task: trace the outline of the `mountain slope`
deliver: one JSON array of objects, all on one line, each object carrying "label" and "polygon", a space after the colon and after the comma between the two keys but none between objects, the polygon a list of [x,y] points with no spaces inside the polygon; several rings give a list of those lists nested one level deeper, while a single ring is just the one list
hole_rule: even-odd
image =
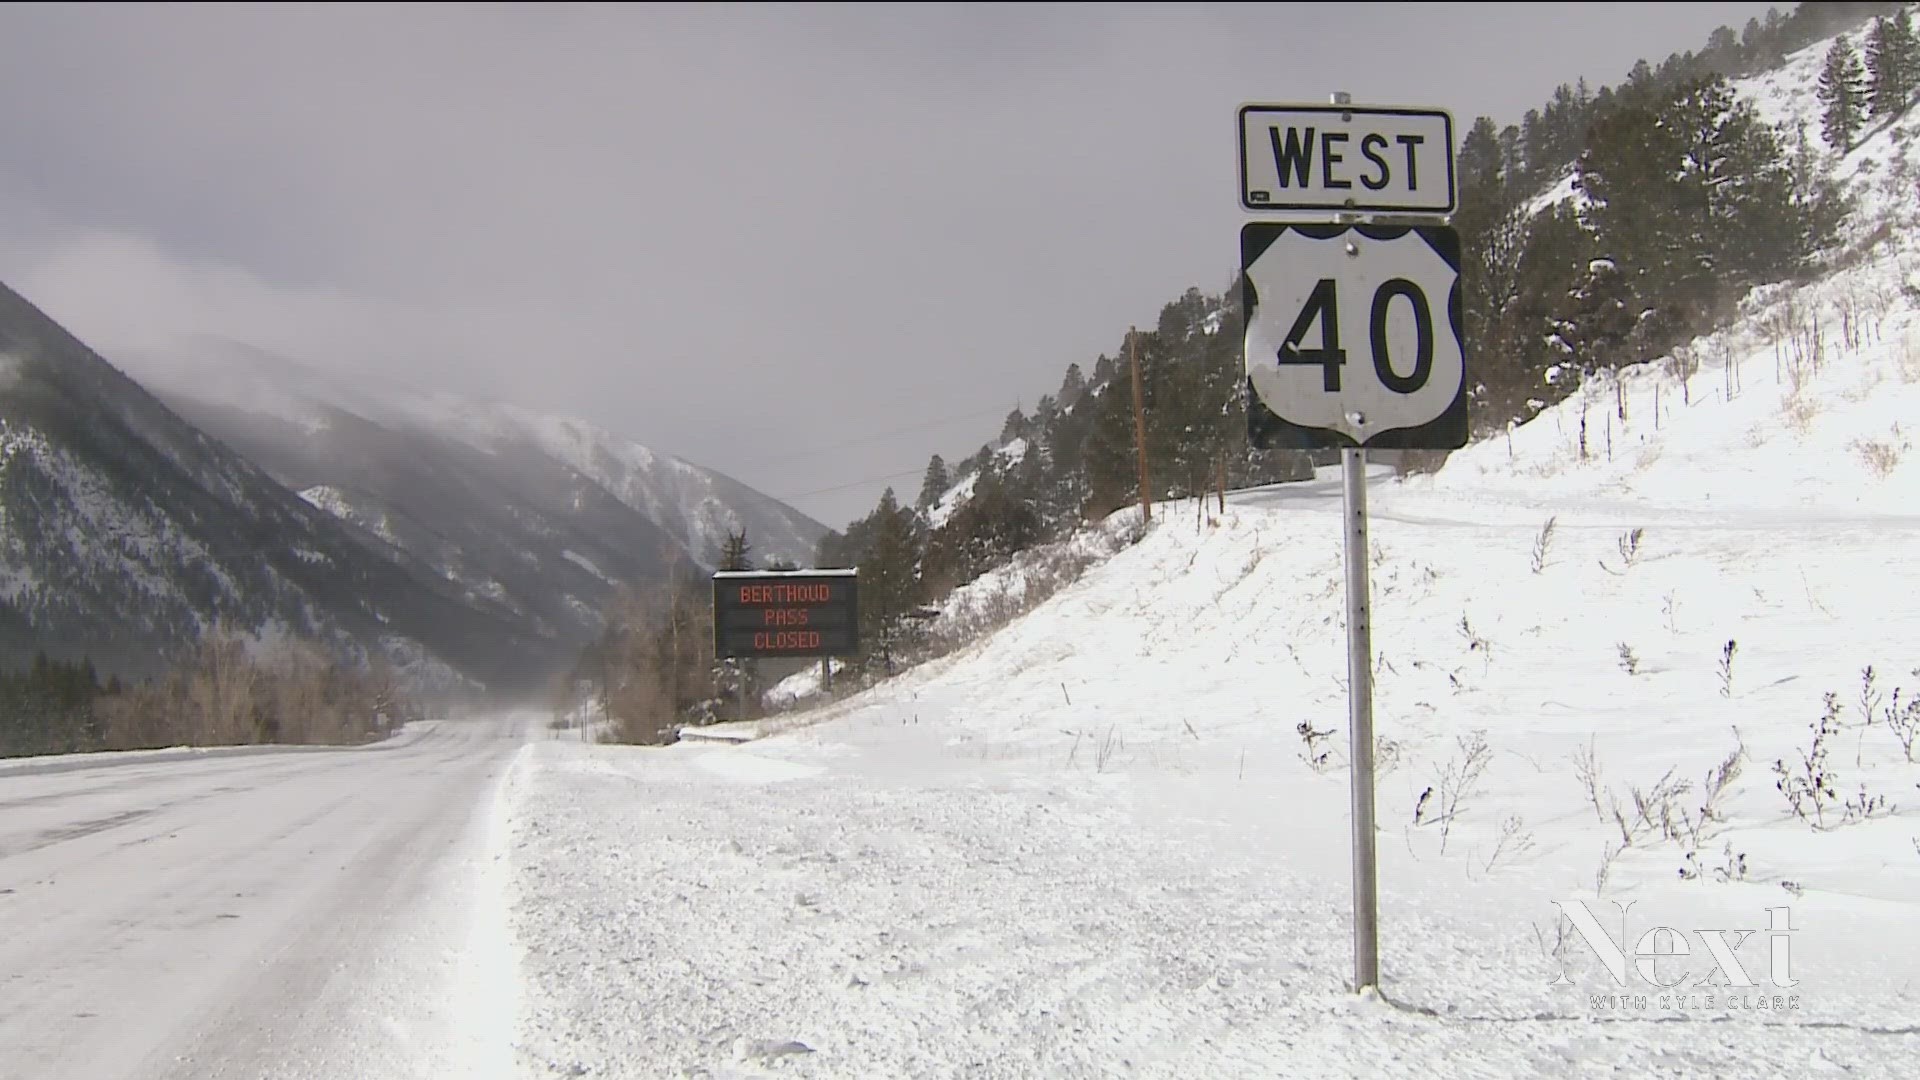
[{"label": "mountain slope", "polygon": [[0,647],[13,665],[43,647],[51,656],[90,656],[105,669],[145,674],[163,667],[166,651],[184,645],[220,618],[245,627],[318,635],[386,654],[404,664],[448,665],[474,679],[489,680],[523,673],[550,652],[518,630],[498,605],[469,603],[418,565],[307,504],[225,445],[194,428],[16,293],[0,285]]},{"label": "mountain slope", "polygon": [[316,505],[383,538],[423,560],[471,595],[492,598],[530,621],[536,632],[577,644],[598,630],[600,611],[618,583],[658,581],[677,560],[710,567],[727,530],[745,528],[757,557],[808,562],[825,527],[729,478],[653,451],[577,420],[543,416],[519,408],[417,390],[392,380],[334,376],[233,342],[205,341],[188,353],[130,352],[131,370],[182,415],[232,445]]},{"label": "mountain slope", "polygon": [[338,409],[322,407],[305,423],[177,398],[176,407],[322,510],[369,531],[430,566],[467,599],[497,602],[539,636],[576,646],[597,629],[598,612],[617,581],[652,581],[681,550],[661,528],[573,471],[519,445],[488,453],[465,443],[408,430],[391,429]]}]

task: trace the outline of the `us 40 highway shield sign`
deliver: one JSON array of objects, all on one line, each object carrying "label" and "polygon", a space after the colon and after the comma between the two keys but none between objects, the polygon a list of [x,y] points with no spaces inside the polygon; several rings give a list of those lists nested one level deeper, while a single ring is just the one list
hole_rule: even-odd
[{"label": "us 40 highway shield sign", "polygon": [[1241,231],[1248,419],[1250,443],[1262,449],[1458,449],[1466,444],[1468,432],[1459,239],[1454,229],[1441,225],[1304,224],[1253,222]]}]

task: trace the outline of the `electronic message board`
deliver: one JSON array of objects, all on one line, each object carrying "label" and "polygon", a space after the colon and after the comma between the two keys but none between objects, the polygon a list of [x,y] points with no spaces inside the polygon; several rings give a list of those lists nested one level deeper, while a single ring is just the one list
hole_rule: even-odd
[{"label": "electronic message board", "polygon": [[851,570],[721,571],[713,575],[714,650],[718,658],[826,657],[854,655],[858,650],[857,571]]}]

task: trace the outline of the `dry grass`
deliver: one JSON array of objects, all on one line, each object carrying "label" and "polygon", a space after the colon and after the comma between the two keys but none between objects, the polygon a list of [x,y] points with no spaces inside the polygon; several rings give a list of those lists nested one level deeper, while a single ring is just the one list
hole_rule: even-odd
[{"label": "dry grass", "polygon": [[1920,382],[1920,330],[1909,330],[1902,338],[1895,350],[1895,356],[1900,378],[1905,385]]},{"label": "dry grass", "polygon": [[1787,397],[1781,406],[1781,414],[1791,428],[1798,433],[1804,435],[1810,431],[1813,422],[1821,411],[1819,403],[1810,396],[1796,391]]},{"label": "dry grass", "polygon": [[1878,479],[1886,479],[1899,465],[1905,453],[1912,450],[1911,441],[1904,436],[1896,422],[1892,427],[1889,437],[1882,439],[1858,439],[1850,445],[1859,454],[1870,473]]}]

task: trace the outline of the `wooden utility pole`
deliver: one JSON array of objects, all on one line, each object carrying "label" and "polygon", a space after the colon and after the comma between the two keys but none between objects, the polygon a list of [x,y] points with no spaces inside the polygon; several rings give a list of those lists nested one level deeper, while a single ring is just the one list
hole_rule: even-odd
[{"label": "wooden utility pole", "polygon": [[1151,498],[1145,441],[1146,437],[1141,376],[1135,343],[1136,328],[1130,327],[1128,338],[1138,461],[1138,479],[1143,522],[1151,519]]}]

